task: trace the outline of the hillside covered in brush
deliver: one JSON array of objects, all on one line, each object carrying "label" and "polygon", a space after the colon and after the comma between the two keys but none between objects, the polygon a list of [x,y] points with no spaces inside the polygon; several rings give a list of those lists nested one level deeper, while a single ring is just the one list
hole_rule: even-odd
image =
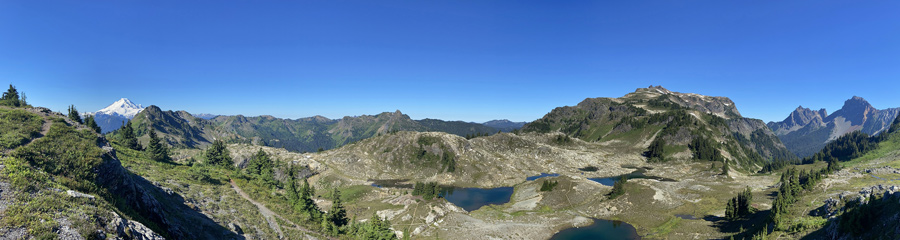
[{"label": "hillside covered in brush", "polygon": [[620,98],[588,98],[577,105],[556,108],[542,118],[527,124],[521,130],[525,132],[559,132],[588,142],[601,142],[625,148],[646,149],[647,161],[662,162],[677,159],[698,159],[714,161],[728,161],[748,170],[756,169],[769,162],[796,159],[761,120],[742,117],[733,102],[725,97],[713,97],[696,94],[672,92],[664,88],[652,86],[648,88],[641,88]]},{"label": "hillside covered in brush", "polygon": [[[447,121],[432,119],[414,120],[399,111],[382,113],[377,115],[364,115],[334,120],[319,116],[296,119],[284,119],[266,115],[254,117],[247,117],[242,115],[228,116],[220,116],[210,119],[198,118],[185,111],[164,111],[156,106],[149,106],[134,117],[131,122],[136,134],[142,143],[147,141],[150,127],[154,128],[170,146],[196,148],[210,144],[217,139],[237,143],[250,143],[298,152],[312,152],[331,149],[364,139],[397,131],[428,131],[445,132],[461,136],[487,135],[498,132],[498,130],[481,124],[456,121]],[[112,135],[120,135],[117,131]]]}]

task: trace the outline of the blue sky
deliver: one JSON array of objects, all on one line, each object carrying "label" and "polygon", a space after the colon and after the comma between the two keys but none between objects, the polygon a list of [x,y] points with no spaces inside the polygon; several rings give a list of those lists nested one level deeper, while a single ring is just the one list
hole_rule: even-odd
[{"label": "blue sky", "polygon": [[332,118],[400,110],[415,119],[433,118],[482,122],[493,119],[533,121],[558,106],[573,105],[588,97],[619,97],[641,86],[660,85],[674,91],[731,97],[743,115],[768,121],[784,119],[797,105],[834,112],[853,95],[863,96],[877,108],[900,107],[900,1],[470,1],[193,1],[15,1],[0,1],[0,84],[12,83],[28,95],[30,103],[63,112],[70,103],[84,112],[97,110],[124,96],[140,104],[195,113],[265,115],[292,118],[320,115]]}]

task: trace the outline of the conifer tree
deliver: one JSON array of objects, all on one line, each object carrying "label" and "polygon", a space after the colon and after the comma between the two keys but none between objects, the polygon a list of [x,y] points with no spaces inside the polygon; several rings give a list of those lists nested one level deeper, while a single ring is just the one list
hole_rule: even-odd
[{"label": "conifer tree", "polygon": [[297,204],[296,203],[298,202],[299,198],[299,194],[296,186],[296,182],[294,178],[294,170],[292,166],[289,170],[288,177],[285,181],[284,185],[285,187],[286,197],[288,201],[292,206]]},{"label": "conifer tree", "polygon": [[294,205],[295,209],[296,210],[304,214],[309,221],[313,221],[319,218],[322,214],[313,200],[312,197],[314,194],[314,188],[310,185],[306,179],[304,179],[300,189],[297,204]]},{"label": "conifer tree", "polygon": [[328,214],[328,219],[334,226],[339,227],[345,226],[348,222],[346,209],[345,210],[340,197],[340,192],[336,187],[333,192],[333,203],[331,209]]},{"label": "conifer tree", "polygon": [[68,118],[75,122],[82,124],[84,124],[83,123],[82,119],[74,105],[70,105],[68,109]]},{"label": "conifer tree", "polygon": [[230,153],[225,145],[224,141],[220,140],[215,140],[212,145],[208,148],[205,154],[207,159],[207,164],[212,165],[216,165],[224,167],[227,169],[233,169],[233,161],[230,155]]},{"label": "conifer tree", "polygon": [[140,150],[140,146],[138,142],[133,129],[129,120],[128,122],[124,122],[121,128],[120,129],[123,144],[127,147],[134,150]]},{"label": "conifer tree", "polygon": [[150,139],[146,151],[154,161],[165,162],[171,161],[171,158],[169,157],[167,145],[166,147],[165,144],[161,143],[154,129],[151,127],[149,131],[149,135]]},{"label": "conifer tree", "polygon": [[85,125],[92,129],[93,130],[97,133],[101,133],[101,129],[97,124],[93,115],[90,115],[85,118]]},{"label": "conifer tree", "polygon": [[10,85],[9,89],[5,92],[3,94],[1,99],[0,97],[0,102],[3,105],[18,107],[25,105],[24,100],[20,101],[19,98],[18,92],[14,86],[10,84]]}]

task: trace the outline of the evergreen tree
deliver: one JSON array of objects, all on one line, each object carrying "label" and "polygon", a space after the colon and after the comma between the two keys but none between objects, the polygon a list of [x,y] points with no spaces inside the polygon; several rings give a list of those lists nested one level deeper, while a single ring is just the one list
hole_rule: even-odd
[{"label": "evergreen tree", "polygon": [[0,104],[9,106],[18,107],[25,105],[24,100],[20,101],[17,89],[12,85],[10,83],[10,85],[9,89],[5,92],[3,94],[1,99],[0,97]]},{"label": "evergreen tree", "polygon": [[723,160],[723,164],[722,168],[721,175],[723,175],[727,176],[729,174],[730,168],[729,168],[727,160]]},{"label": "evergreen tree", "polygon": [[336,187],[333,192],[333,203],[331,209],[328,214],[328,219],[334,226],[339,227],[345,226],[348,222],[346,209],[345,210],[340,197],[340,192]]},{"label": "evergreen tree", "polygon": [[101,129],[97,124],[93,115],[90,115],[85,118],[85,125],[92,129],[93,130],[97,133],[101,133]]},{"label": "evergreen tree", "polygon": [[614,183],[613,188],[613,190],[609,193],[610,199],[615,198],[625,193],[625,185],[627,182],[627,177],[623,176],[619,179],[619,180]]},{"label": "evergreen tree", "polygon": [[332,232],[334,229],[333,223],[331,222],[326,218],[322,218],[320,222],[320,225],[322,229],[322,232],[326,234],[327,235],[333,235]]},{"label": "evergreen tree", "polygon": [[167,146],[159,140],[155,131],[152,127],[149,130],[149,135],[150,139],[147,147],[145,151],[149,154],[151,159],[161,162],[167,162],[171,161],[168,150]]},{"label": "evergreen tree", "polygon": [[296,186],[296,182],[294,178],[294,171],[293,167],[291,167],[288,174],[288,178],[285,181],[284,185],[285,187],[286,197],[288,201],[292,206],[296,205],[299,199],[299,194]]},{"label": "evergreen tree", "polygon": [[122,143],[127,147],[134,150],[140,150],[140,146],[136,137],[130,121],[126,122],[125,121],[120,129],[120,130],[122,138]]},{"label": "evergreen tree", "polygon": [[205,154],[207,159],[207,164],[212,165],[216,165],[224,167],[228,169],[233,169],[233,161],[228,150],[223,141],[219,140],[215,140],[212,145],[208,148]]},{"label": "evergreen tree", "polygon": [[660,138],[656,138],[650,145],[647,151],[643,155],[648,158],[648,162],[664,162],[665,160],[664,155],[663,157],[665,141]]},{"label": "evergreen tree", "polygon": [[275,165],[268,154],[260,148],[256,154],[251,157],[245,169],[246,172],[250,175],[265,182],[266,184],[273,185],[275,184],[274,173],[274,169],[273,171]]},{"label": "evergreen tree", "polygon": [[77,110],[74,105],[70,105],[68,109],[68,118],[75,122],[82,124],[83,124],[82,118]]},{"label": "evergreen tree", "polygon": [[310,185],[306,179],[304,179],[300,189],[297,203],[294,206],[296,210],[304,214],[309,221],[313,221],[321,217],[322,213],[317,206],[312,198],[314,194],[314,188]]}]

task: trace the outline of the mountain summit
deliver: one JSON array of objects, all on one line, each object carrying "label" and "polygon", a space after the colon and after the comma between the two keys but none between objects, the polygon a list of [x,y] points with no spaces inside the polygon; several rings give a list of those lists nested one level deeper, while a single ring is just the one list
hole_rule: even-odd
[{"label": "mountain summit", "polygon": [[108,115],[119,115],[131,119],[144,108],[142,105],[136,104],[126,98],[122,98],[104,108],[96,112],[88,113],[91,115],[95,115],[101,113]]},{"label": "mountain summit", "polygon": [[860,96],[854,96],[844,102],[842,108],[827,116],[825,109],[813,111],[808,108],[799,107],[795,110],[784,120],[780,122],[769,122],[767,125],[781,140],[788,149],[800,157],[804,157],[814,154],[823,148],[826,143],[853,131],[859,131],[871,135],[878,134],[888,129],[891,123],[897,116],[900,108],[894,108],[881,110],[877,109]]},{"label": "mountain summit", "polygon": [[121,98],[103,109],[93,112],[86,113],[85,115],[93,115],[96,121],[104,134],[112,131],[121,127],[123,122],[130,120],[144,109],[143,105],[136,104],[126,98]]}]

